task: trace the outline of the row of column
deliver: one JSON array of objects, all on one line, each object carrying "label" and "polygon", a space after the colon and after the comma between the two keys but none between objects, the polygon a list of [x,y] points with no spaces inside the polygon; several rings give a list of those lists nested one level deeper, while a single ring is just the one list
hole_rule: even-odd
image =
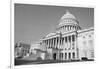
[{"label": "row of column", "polygon": [[62,48],[69,49],[75,49],[76,43],[76,35],[71,35],[73,36],[62,37],[58,37],[45,40],[43,40],[43,45],[44,45],[48,48],[53,48],[64,49]]},{"label": "row of column", "polygon": [[76,26],[72,26],[68,25],[70,26],[65,26],[61,27],[61,30],[65,31],[76,30],[79,28]]},{"label": "row of column", "polygon": [[73,59],[73,60],[77,58],[76,55],[76,53],[74,52],[67,52],[69,53],[66,52],[64,53],[60,53],[59,55],[59,59],[64,60],[68,60]]}]

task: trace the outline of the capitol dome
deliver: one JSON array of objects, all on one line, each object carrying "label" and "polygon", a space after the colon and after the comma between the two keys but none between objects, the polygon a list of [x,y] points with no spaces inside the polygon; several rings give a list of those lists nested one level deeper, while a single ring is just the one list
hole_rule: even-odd
[{"label": "capitol dome", "polygon": [[76,17],[67,10],[66,13],[67,14],[65,14],[60,18],[63,19],[67,18],[76,19]]},{"label": "capitol dome", "polygon": [[59,25],[60,26],[68,24],[78,24],[78,22],[75,16],[72,14],[67,10],[65,14],[61,17]]},{"label": "capitol dome", "polygon": [[79,23],[76,17],[67,10],[65,14],[61,17],[60,22],[57,28],[58,32],[59,31],[65,32],[63,31],[67,32],[65,31],[70,31],[79,30],[80,28]]}]

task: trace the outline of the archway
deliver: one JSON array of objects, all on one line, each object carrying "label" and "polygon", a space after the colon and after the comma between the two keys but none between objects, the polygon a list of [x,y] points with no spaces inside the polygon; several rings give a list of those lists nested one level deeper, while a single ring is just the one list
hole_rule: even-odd
[{"label": "archway", "polygon": [[82,56],[81,60],[85,61],[89,59],[87,57],[83,57]]},{"label": "archway", "polygon": [[54,53],[53,55],[53,59],[56,60],[56,55],[58,54]]}]

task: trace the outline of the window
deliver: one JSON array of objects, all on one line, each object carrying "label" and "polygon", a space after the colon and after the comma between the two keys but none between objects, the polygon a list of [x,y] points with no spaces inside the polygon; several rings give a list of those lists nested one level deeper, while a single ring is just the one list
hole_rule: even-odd
[{"label": "window", "polygon": [[63,58],[63,52],[62,54],[62,60]]},{"label": "window", "polygon": [[67,53],[65,53],[65,59],[67,59]]},{"label": "window", "polygon": [[61,60],[61,54],[60,52],[59,57]]},{"label": "window", "polygon": [[63,53],[59,53],[61,54],[59,56],[61,60],[63,57]]},{"label": "window", "polygon": [[71,53],[69,53],[69,59],[71,59]]},{"label": "window", "polygon": [[75,53],[73,51],[72,55],[73,53],[73,58],[75,58]]}]

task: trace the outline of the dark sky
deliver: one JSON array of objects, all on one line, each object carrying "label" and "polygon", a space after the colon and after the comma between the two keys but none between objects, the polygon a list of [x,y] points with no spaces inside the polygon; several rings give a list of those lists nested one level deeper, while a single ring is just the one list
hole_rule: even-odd
[{"label": "dark sky", "polygon": [[59,6],[52,6],[36,5],[20,4],[15,4],[15,42],[33,43],[39,41],[39,39],[51,32],[54,31],[54,30],[59,23],[60,18],[66,13],[66,10],[70,10],[68,11],[73,14],[77,19],[79,22],[79,24],[82,28],[83,29],[91,27],[95,26],[94,25],[94,9],[92,8],[85,8],[77,7],[73,7],[65,6],[67,7]]}]

